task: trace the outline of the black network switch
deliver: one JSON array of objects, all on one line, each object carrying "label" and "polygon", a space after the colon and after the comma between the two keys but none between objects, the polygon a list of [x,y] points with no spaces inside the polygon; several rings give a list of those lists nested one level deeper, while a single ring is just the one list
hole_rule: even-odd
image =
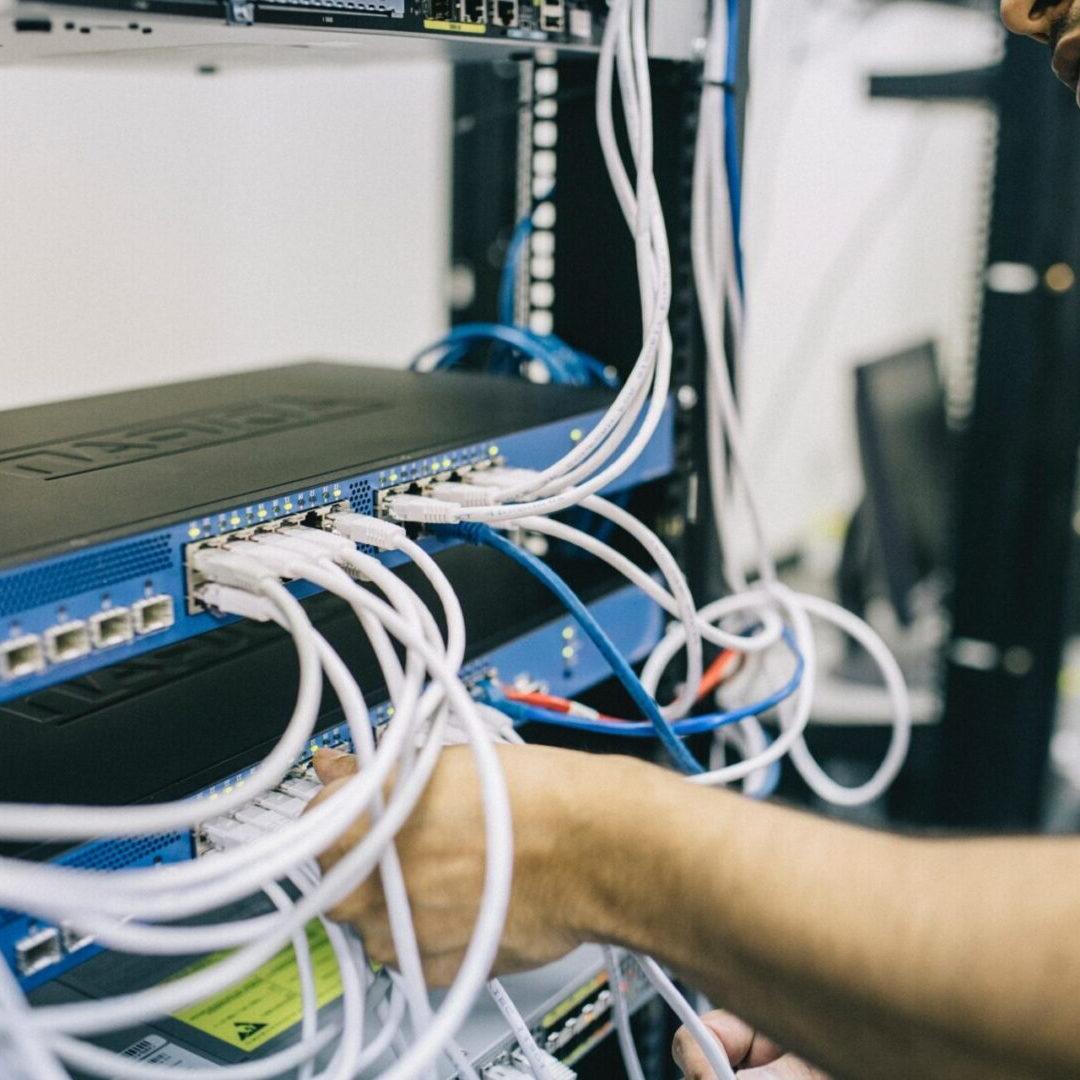
[{"label": "black network switch", "polygon": [[[606,392],[549,386],[465,374],[425,375],[347,365],[308,363],[0,413],[0,617],[0,701],[10,700],[200,634],[222,623],[195,603],[185,565],[195,546],[282,520],[314,524],[335,507],[376,514],[385,493],[413,489],[498,462],[540,468],[556,460],[595,424],[610,399]],[[673,468],[670,421],[622,482],[626,487],[665,475]],[[295,585],[296,595],[310,595],[311,587]]]}]

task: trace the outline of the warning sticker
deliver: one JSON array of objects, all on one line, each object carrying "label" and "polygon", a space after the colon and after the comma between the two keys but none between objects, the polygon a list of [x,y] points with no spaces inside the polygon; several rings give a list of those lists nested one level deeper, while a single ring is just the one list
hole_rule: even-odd
[{"label": "warning sticker", "polygon": [[[255,1050],[299,1022],[302,1016],[302,1004],[298,970],[292,948],[288,946],[250,976],[220,994],[174,1014],[176,1018],[225,1043],[246,1051]],[[342,987],[335,956],[322,924],[315,920],[306,928],[319,1007],[341,997]],[[198,962],[179,974],[178,978],[201,970],[224,958],[225,953],[218,953]]]}]

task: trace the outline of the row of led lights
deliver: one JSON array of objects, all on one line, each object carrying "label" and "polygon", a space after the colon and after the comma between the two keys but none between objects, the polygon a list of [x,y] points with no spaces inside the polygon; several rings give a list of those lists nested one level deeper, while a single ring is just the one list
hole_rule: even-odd
[{"label": "row of led lights", "polygon": [[414,463],[379,473],[378,486],[380,487],[435,477],[442,473],[479,466],[495,461],[500,455],[499,445],[492,444],[480,449],[458,452],[452,455]]},{"label": "row of led lights", "polygon": [[47,666],[72,662],[88,655],[91,651],[108,649],[131,642],[137,636],[144,636],[168,629],[175,623],[175,608],[173,598],[165,593],[146,597],[128,607],[108,607],[86,620],[76,619],[66,620],[40,634],[31,633],[14,636],[0,644],[0,680],[9,681],[43,673]]},{"label": "row of led lights", "polygon": [[[320,511],[331,499],[338,500],[343,497],[342,485],[322,489],[322,498],[315,490],[273,500],[268,506],[262,503],[229,512],[217,514],[216,527],[217,532],[245,527],[253,527],[270,521],[285,514],[310,510]],[[215,520],[208,517],[189,525],[187,535],[192,541],[215,535]]]}]

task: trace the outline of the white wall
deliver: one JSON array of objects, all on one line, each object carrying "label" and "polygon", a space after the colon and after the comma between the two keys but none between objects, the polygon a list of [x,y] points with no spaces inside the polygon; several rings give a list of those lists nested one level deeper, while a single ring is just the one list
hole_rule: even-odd
[{"label": "white wall", "polygon": [[754,80],[745,182],[744,238],[748,262],[749,328],[742,382],[754,479],[761,489],[771,538],[781,552],[838,529],[861,491],[852,420],[852,365],[929,336],[939,339],[947,377],[958,395],[965,388],[983,242],[986,165],[992,151],[993,119],[977,105],[940,106],[868,101],[865,91],[867,73],[973,68],[996,57],[1001,34],[994,17],[918,3],[883,5],[869,18],[859,15],[872,8],[858,3],[755,0]]},{"label": "white wall", "polygon": [[0,67],[0,408],[319,355],[399,364],[445,325],[444,284],[448,245],[450,76],[440,63],[413,61],[403,64],[224,72],[214,74]]}]

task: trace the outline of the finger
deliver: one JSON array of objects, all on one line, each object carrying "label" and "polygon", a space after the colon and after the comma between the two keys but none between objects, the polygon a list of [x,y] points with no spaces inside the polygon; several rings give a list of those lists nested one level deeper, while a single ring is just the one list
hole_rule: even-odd
[{"label": "finger", "polygon": [[770,1039],[759,1031],[755,1031],[753,1042],[742,1064],[749,1068],[770,1064],[783,1056],[785,1052]]},{"label": "finger", "polygon": [[739,1080],[829,1080],[826,1074],[793,1055],[786,1054],[769,1064],[741,1071],[738,1073]]},{"label": "finger", "polygon": [[[744,1061],[754,1041],[754,1029],[730,1013],[718,1010],[703,1015],[702,1020],[724,1050],[730,1062],[736,1066]],[[683,1027],[676,1034],[672,1049],[674,1059],[689,1080],[713,1080],[714,1074],[703,1051],[687,1028]]]},{"label": "finger", "polygon": [[313,762],[316,773],[323,784],[328,784],[335,780],[350,776],[357,772],[358,766],[356,757],[336,749],[318,748],[314,755]]},{"label": "finger", "polygon": [[301,813],[305,814],[309,813],[328,799],[341,787],[344,782],[344,777],[343,779],[326,781],[323,788],[314,794]]}]

